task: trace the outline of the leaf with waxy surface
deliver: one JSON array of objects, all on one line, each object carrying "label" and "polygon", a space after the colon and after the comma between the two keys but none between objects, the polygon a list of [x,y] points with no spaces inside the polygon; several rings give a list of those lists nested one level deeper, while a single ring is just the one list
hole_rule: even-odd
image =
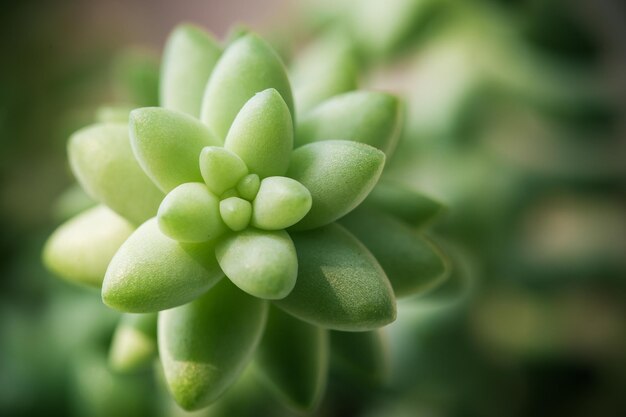
[{"label": "leaf with waxy surface", "polygon": [[237,154],[245,163],[250,171],[256,174],[261,178],[277,175],[282,175],[286,172],[293,147],[293,126],[291,116],[288,108],[280,94],[275,89],[271,88],[256,94],[249,100],[245,104],[234,120],[225,140],[224,148]]},{"label": "leaf with waxy surface", "polygon": [[244,229],[249,225],[252,213],[252,206],[250,202],[238,197],[229,197],[219,202],[219,208],[220,214],[225,224],[233,231],[240,231]]},{"label": "leaf with waxy surface", "polygon": [[157,313],[151,313],[147,314],[123,314],[115,331],[109,352],[109,363],[114,370],[118,372],[132,372],[149,367],[156,356],[157,352],[156,330],[157,320]]},{"label": "leaf with waxy surface", "polygon": [[384,272],[372,254],[352,235],[344,228],[334,223],[312,231],[291,234],[298,254],[298,279],[292,292],[285,298],[275,302],[278,307],[300,319],[325,328],[349,331],[358,331],[371,330],[388,324],[396,319],[396,305],[392,288]]},{"label": "leaf with waxy surface", "polygon": [[297,146],[312,142],[333,139],[349,140],[367,144],[383,151],[389,157],[395,148],[399,135],[401,124],[401,112],[399,100],[394,96],[381,92],[357,91],[343,94],[333,97],[311,110],[306,116],[300,119],[297,129],[296,140]]},{"label": "leaf with waxy surface", "polygon": [[159,229],[156,217],[141,225],[120,248],[113,258],[107,270],[103,284],[102,297],[105,304],[120,311],[140,313],[154,312],[174,307],[189,302],[208,290],[224,275],[215,260],[214,247],[215,243],[211,241],[197,244],[189,243],[180,243],[165,236]]},{"label": "leaf with waxy surface", "polygon": [[404,223],[383,212],[370,208],[360,207],[341,219],[340,223],[356,236],[371,252],[376,258],[382,267],[390,281],[397,297],[402,297],[425,292],[439,284],[446,278],[447,264],[441,252],[435,245],[425,238],[420,236]]},{"label": "leaf with waxy surface", "polygon": [[290,407],[300,411],[312,411],[317,405],[325,389],[328,372],[329,343],[328,338],[328,331],[299,320],[275,308],[270,307],[266,330],[255,355],[255,362],[268,387],[273,391]]},{"label": "leaf with waxy surface", "polygon": [[187,410],[199,409],[208,405],[216,399],[238,378],[254,352],[262,335],[267,315],[267,302],[250,296],[241,291],[228,280],[224,279],[203,296],[186,305],[159,313],[158,334],[159,352],[169,388],[178,404]]},{"label": "leaf with waxy surface", "polygon": [[159,204],[163,197],[163,193],[153,184],[143,171],[135,159],[130,144],[127,125],[115,123],[102,123],[89,126],[78,131],[71,136],[68,146],[69,159],[72,170],[81,185],[89,195],[132,222],[138,224],[155,215]]},{"label": "leaf with waxy surface", "polygon": [[214,239],[219,236],[227,230],[220,215],[220,200],[209,191],[204,183],[186,183],[177,187],[167,194],[158,211],[158,221],[160,229],[165,235],[180,242],[203,242]]},{"label": "leaf with waxy surface", "polygon": [[269,177],[262,180],[257,195],[253,202],[252,225],[265,230],[279,230],[284,229],[298,222],[307,214],[310,209],[312,204],[312,200],[310,192],[301,184],[297,181],[286,177]]},{"label": "leaf with waxy surface", "polygon": [[206,147],[201,151],[199,160],[201,175],[208,188],[216,195],[221,195],[226,191],[236,186],[240,179],[248,174],[248,168],[242,159],[236,154],[222,147]]},{"label": "leaf with waxy surface", "polygon": [[221,54],[221,48],[215,39],[203,30],[192,25],[184,24],[177,27],[170,35],[165,47],[161,72],[160,85],[160,106],[183,112],[195,117],[199,117],[203,93],[210,75]]},{"label": "leaf with waxy surface", "polygon": [[43,253],[43,259],[46,266],[55,274],[70,281],[97,287],[101,286],[109,263],[118,249],[133,232],[134,226],[105,206],[96,206],[74,217],[63,224],[48,238]]},{"label": "leaf with waxy surface", "polygon": [[250,228],[240,232],[225,237],[216,245],[216,256],[220,266],[228,278],[244,291],[256,297],[267,299],[279,299],[288,295],[294,287],[298,272],[298,263],[295,249],[292,241],[286,231],[263,231]]},{"label": "leaf with waxy surface", "polygon": [[287,175],[303,184],[312,195],[312,208],[303,219],[292,228],[296,230],[304,230],[311,229],[331,223],[349,212],[361,203],[376,184],[384,166],[385,158],[384,153],[368,145],[356,142],[332,140],[306,144],[294,151]]},{"label": "leaf with waxy surface", "polygon": [[201,150],[207,146],[221,146],[221,141],[216,138],[207,127],[194,118],[184,113],[157,107],[135,109],[131,113],[129,126],[132,148],[137,160],[143,169],[159,188],[166,192],[170,191],[178,185],[189,182],[203,182],[198,161]]},{"label": "leaf with waxy surface", "polygon": [[201,112],[201,120],[209,126],[218,137],[225,139],[233,121],[246,102],[257,93],[270,88],[274,88],[279,92],[289,109],[291,116],[295,116],[290,84],[283,64],[280,58],[268,44],[256,35],[249,34],[242,37],[234,42],[227,48],[215,67],[207,85],[203,100]]}]

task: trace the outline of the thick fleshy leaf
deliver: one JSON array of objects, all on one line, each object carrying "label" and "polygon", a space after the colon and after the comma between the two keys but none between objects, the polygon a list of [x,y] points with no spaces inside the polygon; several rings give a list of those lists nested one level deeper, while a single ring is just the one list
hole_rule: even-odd
[{"label": "thick fleshy leaf", "polygon": [[159,313],[158,334],[159,352],[169,388],[178,404],[187,410],[199,409],[208,405],[220,396],[240,375],[249,361],[261,338],[267,315],[267,302],[250,296],[241,291],[225,278],[206,294],[189,304]]},{"label": "thick fleshy leaf", "polygon": [[202,29],[188,24],[184,24],[177,27],[170,35],[164,50],[160,82],[160,103],[162,107],[183,112],[195,117],[199,117],[203,94],[210,75],[220,56],[222,51],[216,40]]},{"label": "thick fleshy leaf", "polygon": [[[333,34],[320,39],[307,47],[296,59],[291,69],[290,74],[293,81],[296,106],[300,114],[304,114],[320,103],[338,94],[353,90],[357,87],[358,65],[354,51],[344,36]],[[336,136],[332,139],[341,139]]]},{"label": "thick fleshy leaf", "polygon": [[376,258],[382,267],[390,281],[397,297],[402,297],[425,292],[442,282],[447,276],[447,263],[439,249],[427,239],[420,236],[404,223],[381,211],[364,207],[359,207],[339,221],[362,242]]},{"label": "thick fleshy leaf", "polygon": [[292,159],[287,175],[303,184],[310,192],[312,196],[312,207],[308,214],[292,228],[298,230],[304,230],[311,229],[331,223],[349,212],[361,203],[376,184],[384,166],[385,158],[384,153],[368,145],[356,142],[336,140],[330,140],[305,145],[295,150],[292,155]]},{"label": "thick fleshy leaf", "polygon": [[190,243],[184,244],[171,239],[162,234],[155,219],[151,219],[139,227],[120,248],[113,258],[107,270],[103,284],[102,297],[105,304],[120,311],[139,313],[154,312],[174,307],[189,302],[208,290],[223,276],[214,255],[214,241],[196,244]]},{"label": "thick fleshy leaf", "polygon": [[274,88],[279,92],[289,109],[291,116],[295,116],[291,89],[285,68],[280,58],[268,44],[256,35],[250,34],[242,37],[234,42],[227,48],[217,64],[209,80],[204,96],[201,114],[201,120],[208,125],[219,138],[225,139],[233,121],[246,102],[256,94],[269,88]]},{"label": "thick fleshy leaf", "polygon": [[348,331],[360,331],[371,330],[388,324],[396,319],[396,304],[392,288],[384,272],[373,256],[355,237],[342,227],[335,223],[321,228],[307,232],[291,234],[298,254],[298,279],[292,292],[285,299],[274,302],[277,306],[300,319],[325,328]]},{"label": "thick fleshy leaf", "polygon": [[159,208],[157,217],[160,230],[167,236],[180,242],[198,243],[215,239],[227,230],[220,214],[220,203],[219,198],[209,191],[204,183],[187,183],[180,185],[167,194]]},{"label": "thick fleshy leaf", "polygon": [[178,185],[189,182],[203,182],[198,161],[200,153],[205,146],[221,146],[221,141],[216,138],[207,127],[194,118],[184,113],[157,107],[137,109],[131,112],[129,127],[133,152],[143,169],[159,188],[166,192],[170,191]]},{"label": "thick fleshy leaf", "polygon": [[201,174],[208,188],[215,194],[219,196],[229,189],[234,188],[242,178],[248,174],[248,168],[242,159],[236,154],[222,147],[206,147],[201,151],[199,161]]},{"label": "thick fleshy leaf", "polygon": [[401,110],[399,100],[394,96],[381,92],[357,91],[336,96],[322,103],[301,119],[297,128],[296,141],[298,146],[308,143],[331,139],[338,139],[354,141],[368,144],[381,150],[389,157],[395,148],[399,135],[401,124]]},{"label": "thick fleshy leaf", "polygon": [[238,197],[229,197],[219,202],[219,212],[225,224],[233,231],[240,231],[246,228],[250,222],[252,214],[252,206],[250,202]]},{"label": "thick fleshy leaf", "polygon": [[256,196],[260,187],[260,177],[256,174],[249,174],[240,180],[236,188],[237,192],[241,195],[242,198],[252,201]]},{"label": "thick fleshy leaf", "polygon": [[365,380],[375,384],[381,384],[388,378],[390,370],[390,361],[387,341],[384,333],[380,330],[366,332],[342,332],[334,331],[330,333],[331,347],[332,356],[335,364],[349,372],[361,381]]},{"label": "thick fleshy leaf", "polygon": [[157,313],[150,313],[148,314],[124,314],[120,320],[114,334],[111,346],[109,352],[109,363],[114,371],[126,373],[149,368],[157,354],[157,342],[156,337]]},{"label": "thick fleshy leaf", "polygon": [[104,123],[90,126],[80,130],[72,135],[69,141],[68,148],[70,166],[78,181],[90,196],[109,207],[132,222],[138,224],[155,215],[159,204],[163,197],[163,193],[153,184],[143,171],[135,159],[130,144],[127,124]]},{"label": "thick fleshy leaf", "polygon": [[299,182],[290,178],[276,176],[278,177],[269,177],[262,180],[257,195],[253,202],[253,206],[252,225],[265,230],[280,230],[291,226],[299,221],[307,214],[311,207],[312,203],[312,198],[310,192]]},{"label": "thick fleshy leaf", "polygon": [[379,209],[397,218],[414,227],[421,227],[427,224],[444,210],[444,206],[440,203],[401,184],[391,181],[382,179],[368,196],[364,202],[375,206]]},{"label": "thick fleshy leaf", "polygon": [[298,272],[298,265],[296,253],[293,242],[285,231],[263,231],[250,228],[241,232],[225,237],[217,244],[215,252],[219,264],[226,275],[242,290],[256,297],[267,299],[281,299],[288,295],[294,287]]},{"label": "thick fleshy leaf", "polygon": [[317,405],[324,391],[328,373],[328,362],[329,350],[328,331],[301,321],[275,308],[270,308],[266,330],[255,355],[255,361],[262,376],[268,387],[291,408],[301,412],[312,411]]},{"label": "thick fleshy leaf", "polygon": [[78,283],[97,287],[101,286],[108,266],[115,253],[123,243],[133,232],[134,226],[105,206],[95,206],[69,220],[58,228],[49,238],[44,248],[43,255],[43,260],[47,268],[57,275],[67,280]]},{"label": "thick fleshy leaf", "polygon": [[238,155],[245,163],[250,171],[262,178],[275,175],[282,175],[286,172],[293,147],[293,124],[287,105],[277,90],[271,88],[256,94],[249,100],[245,104],[234,120],[225,140],[224,147]]}]

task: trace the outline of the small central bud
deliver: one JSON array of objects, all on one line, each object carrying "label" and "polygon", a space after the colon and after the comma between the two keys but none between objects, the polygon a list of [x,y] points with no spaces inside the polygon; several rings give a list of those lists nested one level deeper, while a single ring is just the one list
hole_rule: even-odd
[{"label": "small central bud", "polygon": [[220,201],[219,206],[220,214],[223,221],[232,231],[240,231],[246,228],[250,222],[252,214],[252,206],[250,202],[238,197],[230,197]]}]

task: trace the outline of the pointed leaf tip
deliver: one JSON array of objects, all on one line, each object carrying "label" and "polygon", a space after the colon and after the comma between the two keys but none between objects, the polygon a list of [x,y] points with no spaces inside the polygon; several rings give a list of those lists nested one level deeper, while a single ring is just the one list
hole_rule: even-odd
[{"label": "pointed leaf tip", "polygon": [[355,142],[335,140],[329,140],[305,145],[295,150],[292,155],[292,160],[287,175],[304,185],[312,195],[312,208],[300,222],[293,226],[293,230],[308,230],[328,224],[342,217],[361,203],[373,188],[381,175],[385,160],[384,153],[368,145]]},{"label": "pointed leaf tip", "polygon": [[261,338],[267,317],[267,302],[250,296],[242,292],[228,280],[223,280],[206,294],[194,301],[183,306],[160,312],[158,322],[158,343],[160,356],[169,389],[177,403],[186,410],[194,410],[202,408],[212,403],[237,380],[250,360]]},{"label": "pointed leaf tip", "polygon": [[285,68],[279,56],[264,40],[253,34],[248,34],[243,36],[229,45],[215,67],[206,87],[201,113],[201,120],[209,126],[221,140],[225,138],[235,118],[246,102],[257,93],[270,88],[274,88],[279,92],[289,109],[292,119],[294,115],[294,109],[291,89]]},{"label": "pointed leaf tip", "polygon": [[72,135],[68,144],[69,159],[72,170],[80,184],[91,197],[106,205],[119,214],[134,223],[139,224],[155,215],[163,194],[150,180],[143,171],[133,155],[129,138],[128,125],[120,123],[100,123],[83,128]]},{"label": "pointed leaf tip", "polygon": [[144,171],[161,190],[168,192],[180,184],[191,182],[202,182],[202,178],[199,165],[199,156],[203,148],[207,146],[221,146],[221,141],[216,138],[207,127],[194,118],[184,113],[157,107],[136,109],[131,112],[129,127],[133,152]]},{"label": "pointed leaf tip", "polygon": [[254,95],[251,99],[247,101],[236,117],[226,137],[224,147],[238,155],[245,163],[251,172],[257,174],[262,178],[275,175],[282,175],[286,172],[293,147],[293,126],[289,110],[280,94],[275,89],[271,88]]},{"label": "pointed leaf tip", "polygon": [[195,117],[199,117],[203,93],[210,75],[222,52],[218,43],[213,37],[203,30],[193,25],[184,24],[178,26],[170,35],[166,44],[163,56],[160,84],[160,103],[162,107],[183,112]]},{"label": "pointed leaf tip", "polygon": [[118,250],[108,267],[102,287],[102,297],[105,304],[120,311],[138,313],[154,312],[174,307],[191,301],[211,288],[223,275],[214,256],[214,242],[211,241],[197,244],[183,244],[162,235],[155,217],[139,227]]},{"label": "pointed leaf tip", "polygon": [[396,314],[395,299],[391,285],[382,269],[370,252],[352,235],[346,229],[334,223],[311,231],[291,234],[297,251],[298,259],[298,278],[292,292],[286,298],[274,302],[278,307],[300,319],[325,328],[349,331],[358,331],[371,330],[388,324],[395,320]]}]

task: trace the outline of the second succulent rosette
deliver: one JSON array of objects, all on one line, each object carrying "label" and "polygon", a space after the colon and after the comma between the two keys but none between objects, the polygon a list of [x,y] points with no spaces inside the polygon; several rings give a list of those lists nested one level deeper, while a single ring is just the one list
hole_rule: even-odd
[{"label": "second succulent rosette", "polygon": [[377,343],[377,333],[370,332],[392,322],[396,316],[396,297],[418,293],[442,280],[446,266],[439,250],[413,229],[427,217],[429,201],[394,184],[382,183],[375,189],[398,136],[401,110],[397,98],[381,92],[349,92],[331,97],[296,118],[290,83],[281,59],[267,43],[254,34],[244,34],[223,49],[211,36],[187,24],[175,30],[167,43],[161,73],[160,106],[132,110],[127,123],[98,123],[74,133],[68,145],[71,169],[86,192],[102,204],[63,224],[51,237],[43,254],[48,267],[66,279],[100,287],[106,305],[128,314],[123,317],[112,345],[111,362],[119,369],[128,370],[150,361],[157,349],[173,398],[185,409],[199,409],[212,403],[233,384],[253,358],[267,384],[296,409],[309,410],[316,406],[325,385],[330,347],[329,330],[366,333],[341,333],[342,344]]}]

